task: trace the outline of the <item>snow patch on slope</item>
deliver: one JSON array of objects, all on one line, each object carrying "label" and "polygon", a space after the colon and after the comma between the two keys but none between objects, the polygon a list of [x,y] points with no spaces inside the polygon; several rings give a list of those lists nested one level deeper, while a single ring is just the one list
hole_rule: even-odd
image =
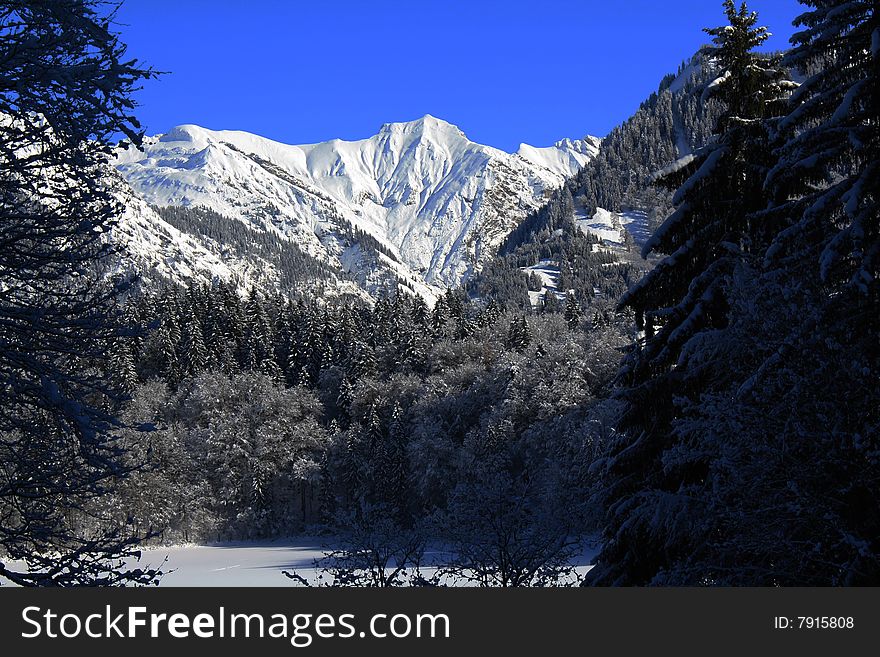
[{"label": "snow patch on slope", "polygon": [[627,236],[631,237],[633,242],[640,247],[651,237],[648,214],[641,210],[630,210],[620,213],[611,212],[600,207],[592,214],[581,205],[575,207],[574,217],[576,225],[586,234],[599,238],[606,247],[610,247],[614,250],[620,250],[625,248]]},{"label": "snow patch on slope", "polygon": [[559,262],[550,260],[541,260],[536,265],[520,268],[526,275],[535,274],[542,280],[542,289],[535,291],[529,289],[528,294],[532,307],[537,309],[541,307],[548,294],[554,295],[559,299],[563,300],[567,297],[565,293],[560,293],[558,286],[560,274]]}]

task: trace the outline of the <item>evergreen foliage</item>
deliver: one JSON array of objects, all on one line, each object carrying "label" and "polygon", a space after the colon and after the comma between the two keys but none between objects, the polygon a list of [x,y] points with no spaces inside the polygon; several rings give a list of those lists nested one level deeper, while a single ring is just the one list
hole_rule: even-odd
[{"label": "evergreen foliage", "polygon": [[606,542],[590,580],[598,584],[870,584],[880,580],[877,450],[878,420],[878,377],[876,270],[876,199],[866,177],[876,170],[877,118],[875,96],[865,92],[876,73],[877,20],[867,3],[804,2],[816,8],[797,20],[809,29],[795,35],[786,64],[815,72],[781,105],[789,85],[773,60],[750,54],[766,35],[752,12],[725,1],[729,26],[712,30],[722,74],[707,90],[718,93],[727,108],[719,122],[717,139],[688,162],[667,171],[668,182],[681,182],[675,198],[677,207],[646,247],[671,253],[621,300],[636,311],[644,332],[619,373],[627,406],[619,426],[624,430],[600,463],[595,499],[607,510]]},{"label": "evergreen foliage", "polygon": [[[587,488],[583,464],[599,439],[590,409],[615,370],[625,340],[622,321],[596,329],[568,329],[560,313],[530,318],[469,301],[461,292],[448,291],[430,312],[423,301],[406,296],[379,299],[374,305],[339,305],[250,295],[242,300],[221,283],[211,287],[173,288],[131,300],[129,312],[152,327],[140,346],[130,345],[139,381],[129,411],[157,428],[146,448],[165,464],[173,451],[180,462],[166,472],[160,466],[131,478],[117,504],[141,526],[162,526],[164,541],[280,536],[319,525],[346,521],[352,531],[366,522],[375,529],[351,534],[352,542],[369,540],[374,549],[378,530],[390,523],[401,532],[427,531],[427,521],[437,513],[465,513],[465,507],[449,504],[454,487],[468,477],[479,483],[475,439],[497,440],[496,423],[505,424],[517,476],[531,479],[530,495],[542,495],[538,482],[553,475],[556,495],[567,495],[568,503],[559,505],[574,536],[584,532],[587,522],[571,524],[571,508],[583,509]],[[205,361],[193,357],[187,329],[176,334],[164,326],[220,324],[202,332]],[[204,362],[199,370],[174,371],[154,354],[165,351],[178,363]],[[267,362],[265,344],[282,345]],[[567,489],[555,479],[563,475],[570,477]],[[231,344],[219,347],[210,336]],[[168,476],[179,477],[185,492]],[[554,427],[544,439],[544,424]]]},{"label": "evergreen foliage", "polygon": [[0,12],[0,358],[0,576],[22,586],[50,586],[142,584],[154,580],[156,572],[124,567],[121,560],[135,556],[137,540],[93,505],[131,469],[123,463],[124,454],[113,434],[119,423],[109,410],[133,381],[129,352],[115,354],[120,370],[115,382],[105,375],[110,347],[118,344],[124,332],[117,328],[116,298],[122,289],[101,277],[113,249],[106,237],[122,211],[107,173],[112,138],[121,133],[137,144],[142,134],[132,114],[131,91],[152,73],[126,57],[125,47],[111,30],[111,20],[102,3],[89,0],[11,1]]}]

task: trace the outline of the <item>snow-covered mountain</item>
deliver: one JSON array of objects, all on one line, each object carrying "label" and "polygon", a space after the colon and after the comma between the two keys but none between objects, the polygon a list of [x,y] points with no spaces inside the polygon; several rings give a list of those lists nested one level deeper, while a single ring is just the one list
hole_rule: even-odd
[{"label": "snow-covered mountain", "polygon": [[[119,152],[115,165],[140,200],[152,206],[204,207],[245,224],[248,228],[296,244],[299,249],[372,293],[394,280],[427,297],[442,287],[457,285],[492,256],[500,240],[529,213],[542,205],[547,195],[597,154],[600,140],[590,137],[580,140],[563,140],[546,149],[523,145],[513,154],[470,141],[456,126],[427,115],[415,121],[385,124],[375,136],[357,141],[333,140],[311,145],[287,145],[244,132],[208,130],[194,125],[178,126],[165,134],[145,139],[143,152],[132,148]],[[242,276],[242,269],[260,269],[251,263],[224,261],[221,244],[206,244],[203,235],[175,235],[150,208],[140,204],[134,212],[138,229],[123,225],[133,249],[148,259],[157,237],[149,232],[151,220],[176,248],[177,256],[162,255],[165,267],[173,269],[179,260],[196,260],[185,267]],[[207,261],[199,249],[212,254]]]},{"label": "snow-covered mountain", "polygon": [[583,139],[574,140],[567,138],[556,142],[553,146],[540,148],[531,146],[527,144],[521,144],[518,150],[517,155],[538,167],[551,171],[563,178],[569,178],[594,157],[598,152],[601,141],[597,138],[588,136]]},{"label": "snow-covered mountain", "polygon": [[[254,288],[266,292],[282,289],[285,278],[282,264],[281,249],[251,248],[242,249],[240,243],[233,246],[198,232],[183,230],[163,216],[164,212],[153,208],[128,188],[121,192],[124,211],[113,233],[113,239],[121,249],[122,257],[114,261],[115,273],[137,274],[146,285],[172,281],[182,284],[210,284],[215,281],[225,282],[245,293]],[[368,292],[354,281],[329,267],[312,276],[299,278],[296,288],[301,291],[309,291],[316,297],[346,295],[369,299]],[[415,285],[413,291],[431,297]],[[296,251],[300,259],[304,257]]]}]

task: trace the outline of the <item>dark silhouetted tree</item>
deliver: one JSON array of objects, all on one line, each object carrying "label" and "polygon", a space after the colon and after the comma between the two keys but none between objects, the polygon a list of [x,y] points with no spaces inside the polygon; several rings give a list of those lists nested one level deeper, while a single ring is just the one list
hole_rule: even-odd
[{"label": "dark silhouetted tree", "polygon": [[[121,133],[137,144],[142,134],[133,116],[131,94],[140,80],[153,75],[125,56],[125,48],[112,31],[103,3],[91,0],[11,1],[0,7],[0,309],[0,554],[0,575],[20,585],[60,586],[90,584],[108,585],[150,582],[156,574],[123,566],[122,559],[134,555],[137,538],[114,526],[91,504],[127,472],[113,434],[115,419],[104,411],[116,395],[104,374],[108,361],[107,347],[118,337],[114,300],[118,292],[103,276],[111,249],[107,237],[121,211],[108,165],[112,138]],[[25,567],[13,568],[6,559],[23,561]]]}]

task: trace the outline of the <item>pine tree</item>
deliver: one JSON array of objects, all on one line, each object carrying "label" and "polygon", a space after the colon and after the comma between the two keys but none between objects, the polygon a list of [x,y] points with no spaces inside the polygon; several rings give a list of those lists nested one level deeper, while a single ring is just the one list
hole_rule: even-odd
[{"label": "pine tree", "polygon": [[501,315],[501,310],[497,302],[493,299],[487,303],[485,308],[481,315],[478,323],[482,327],[488,327],[493,326],[497,322]]},{"label": "pine tree", "polygon": [[351,356],[348,365],[348,369],[351,376],[356,379],[372,376],[376,373],[378,364],[373,347],[358,336],[351,346],[350,352]]},{"label": "pine tree", "polygon": [[118,384],[125,394],[130,395],[138,385],[139,381],[134,358],[131,338],[126,337],[118,339],[113,342],[109,352],[109,371],[111,376]]},{"label": "pine tree", "polygon": [[723,384],[727,363],[712,342],[730,322],[729,296],[737,266],[754,251],[762,252],[762,228],[754,218],[769,203],[762,184],[773,163],[767,120],[782,111],[790,84],[775,59],[752,52],[769,37],[766,29],[757,25],[757,14],[728,0],[723,4],[730,25],[706,30],[715,39],[713,53],[722,72],[704,91],[721,99],[726,109],[718,121],[716,141],[659,174],[661,181],[670,186],[680,185],[673,199],[676,209],[645,245],[643,255],[655,252],[670,254],[624,295],[619,306],[632,308],[643,337],[624,363],[620,376],[628,406],[620,425],[624,430],[605,462],[600,499],[608,511],[608,539],[591,580],[600,583],[648,584],[690,559],[697,545],[705,543],[709,524],[702,516],[701,489],[709,465],[707,452],[690,448],[676,437],[675,422],[686,399],[698,399],[702,391]]},{"label": "pine tree", "polygon": [[509,327],[505,344],[508,349],[512,349],[521,353],[525,351],[531,342],[532,336],[527,322],[525,316],[512,319]]},{"label": "pine tree", "polygon": [[432,312],[431,328],[435,340],[442,338],[444,336],[447,322],[449,318],[449,308],[445,296],[441,296],[436,302]]},{"label": "pine tree", "polygon": [[[877,98],[880,31],[875,2],[834,2],[807,0],[810,10],[795,21],[805,29],[795,34],[786,61],[807,78],[792,97],[788,114],[775,123],[779,160],[766,179],[774,204],[760,217],[769,243],[758,270],[740,274],[736,325],[729,331],[730,387],[705,395],[680,421],[680,432],[698,448],[706,449],[706,427],[726,427],[733,439],[722,449],[713,472],[711,506],[717,534],[729,537],[709,555],[721,582],[771,584],[876,584],[880,579],[880,493],[876,436],[880,435],[880,393],[875,383],[880,377],[880,305],[878,301],[878,186],[880,111]],[[748,563],[747,576],[728,566]]]},{"label": "pine tree", "polygon": [[233,338],[228,328],[226,315],[221,291],[218,286],[204,291],[205,297],[205,314],[203,320],[203,335],[205,346],[208,356],[208,365],[211,369],[228,373],[232,372],[234,359]]},{"label": "pine tree", "polygon": [[196,316],[190,316],[182,328],[181,361],[181,372],[189,376],[200,373],[206,369],[209,361],[208,353],[204,343],[203,334],[200,322]]},{"label": "pine tree", "polygon": [[476,323],[470,315],[469,313],[463,311],[455,320],[455,340],[465,340],[472,336],[476,330]]},{"label": "pine tree", "polygon": [[556,313],[561,311],[562,307],[558,297],[554,292],[548,290],[544,295],[541,310],[544,313]]},{"label": "pine tree", "polygon": [[[764,179],[773,163],[766,118],[782,111],[785,96],[791,85],[775,59],[751,52],[769,37],[766,28],[756,26],[757,14],[728,0],[724,4],[730,25],[705,30],[714,37],[716,45],[712,51],[723,73],[705,91],[721,99],[727,108],[718,121],[718,138],[693,156],[688,156],[660,173],[658,183],[678,188],[673,200],[677,208],[643,247],[643,257],[655,252],[669,255],[623,296],[618,306],[632,308],[647,340],[628,363],[627,373],[636,384],[681,364],[684,345],[699,332],[722,326],[727,322],[724,292],[733,266],[743,253],[760,250],[760,228],[752,225],[754,214],[766,208],[768,197],[762,192]],[[657,388],[666,384],[655,379]]]},{"label": "pine tree", "polygon": [[413,300],[410,312],[410,316],[412,320],[417,327],[427,327],[429,324],[429,310],[427,305],[421,297],[415,297]]},{"label": "pine tree", "polygon": [[406,458],[406,437],[403,413],[399,404],[395,402],[388,424],[388,428],[376,457],[376,475],[377,501],[390,511],[395,521],[402,525],[407,522],[408,492],[407,480],[409,468]]},{"label": "pine tree", "polygon": [[880,97],[880,19],[876,2],[869,0],[852,0],[844,3],[825,0],[800,0],[813,9],[796,19],[796,24],[805,28],[791,38],[795,47],[786,58],[787,65],[805,72],[814,71],[794,94],[794,109],[778,125],[784,142],[778,164],[770,173],[767,180],[781,206],[774,226],[778,236],[768,254],[770,261],[799,249],[799,256],[818,266],[821,280],[836,286],[846,283],[859,291],[864,299],[872,300],[876,309],[880,263],[880,212],[876,193],[880,176]]},{"label": "pine tree", "polygon": [[570,329],[574,330],[578,327],[582,311],[575,295],[570,291],[566,299],[566,303],[564,313],[564,318]]},{"label": "pine tree", "polygon": [[173,387],[179,383],[183,373],[178,356],[178,346],[180,342],[180,332],[177,326],[176,319],[172,316],[165,316],[156,335],[156,340],[159,374]]},{"label": "pine tree", "polygon": [[107,345],[119,337],[117,295],[125,290],[110,284],[104,274],[112,270],[113,248],[105,238],[123,212],[112,177],[106,175],[115,139],[122,135],[137,144],[143,135],[131,114],[133,89],[152,74],[127,57],[102,3],[91,0],[9,1],[0,13],[0,306],[0,458],[4,470],[0,486],[0,576],[22,586],[112,585],[151,582],[156,571],[126,570],[120,561],[135,555],[133,545],[138,541],[102,513],[89,516],[90,501],[103,499],[119,479],[129,471],[123,451],[112,435],[119,422],[105,412],[119,393],[104,374],[108,368]]},{"label": "pine tree", "polygon": [[289,363],[291,354],[290,350],[293,343],[293,330],[292,326],[293,312],[293,305],[290,299],[285,302],[281,301],[277,302],[278,315],[276,319],[276,323],[272,348],[273,358],[279,370],[282,380],[287,383],[292,383],[289,374]]}]

